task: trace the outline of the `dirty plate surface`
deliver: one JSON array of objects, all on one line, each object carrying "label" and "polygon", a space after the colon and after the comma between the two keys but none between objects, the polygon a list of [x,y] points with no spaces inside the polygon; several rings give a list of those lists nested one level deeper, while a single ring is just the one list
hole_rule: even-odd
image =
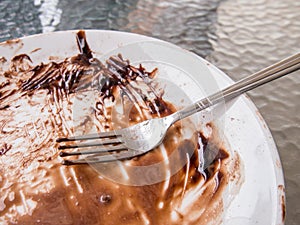
[{"label": "dirty plate surface", "polygon": [[[233,102],[226,106],[226,112],[222,117],[222,126],[224,137],[229,144],[230,150],[238,152],[242,160],[244,171],[244,181],[239,192],[225,213],[224,224],[228,225],[245,224],[275,225],[284,223],[285,211],[285,202],[284,185],[281,164],[272,136],[266,124],[258,111],[250,99],[246,96],[241,96]],[[10,41],[0,44],[0,48],[1,56],[10,59],[14,56],[20,54],[29,54],[33,62],[47,62],[50,56],[55,56],[55,60],[62,60],[67,57],[78,54],[78,48],[74,40],[77,31],[67,31],[27,37],[21,40],[16,40]],[[144,36],[122,32],[90,30],[86,32],[88,42],[96,57],[107,54],[118,47],[138,42],[149,41],[157,41],[164,45],[166,45],[176,51],[184,52],[175,46]],[[203,59],[186,51],[187,55],[202,64],[204,62],[208,70],[220,88],[226,86],[233,82],[224,73]],[[157,48],[152,50],[158,52],[161,50]]]}]

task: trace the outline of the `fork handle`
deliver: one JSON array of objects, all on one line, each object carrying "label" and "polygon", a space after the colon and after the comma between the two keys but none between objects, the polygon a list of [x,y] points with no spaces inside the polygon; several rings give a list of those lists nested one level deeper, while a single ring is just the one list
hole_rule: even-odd
[{"label": "fork handle", "polygon": [[229,86],[224,89],[213,94],[196,102],[189,106],[173,114],[173,123],[200,111],[224,101],[226,102],[244,93],[257,87],[279,78],[300,69],[300,52],[276,63],[249,76]]}]

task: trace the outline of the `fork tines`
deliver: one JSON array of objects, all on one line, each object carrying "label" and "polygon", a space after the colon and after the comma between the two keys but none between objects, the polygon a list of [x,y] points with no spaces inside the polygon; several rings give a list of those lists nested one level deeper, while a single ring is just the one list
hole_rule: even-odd
[{"label": "fork tines", "polygon": [[[121,140],[121,135],[114,131],[112,132],[106,132],[84,135],[80,136],[76,136],[64,138],[58,138],[56,141],[59,143],[63,143],[72,142],[69,144],[65,144],[58,147],[59,150],[63,150],[58,154],[62,157],[75,156],[83,155],[87,155],[86,157],[77,159],[68,160],[64,160],[61,164],[68,165],[80,164],[95,163],[100,163],[114,161],[118,160],[129,159],[137,155],[139,153],[136,151],[128,150],[127,148]],[[76,151],[72,151],[71,149],[77,149]],[[64,151],[68,149],[71,151]]]}]

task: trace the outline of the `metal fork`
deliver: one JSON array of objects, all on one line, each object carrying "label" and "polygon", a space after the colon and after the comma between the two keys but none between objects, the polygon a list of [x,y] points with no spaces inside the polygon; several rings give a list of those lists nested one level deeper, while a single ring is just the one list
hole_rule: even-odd
[{"label": "metal fork", "polygon": [[[226,102],[244,93],[257,87],[295,71],[300,68],[300,53],[297,53],[245,78],[231,85],[226,88],[196,102],[189,106],[168,116],[161,118],[154,118],[123,129],[112,131],[85,135],[81,136],[65,137],[57,139],[57,142],[61,142],[81,141],[77,144],[69,144],[61,145],[57,148],[61,150],[75,148],[83,149],[71,152],[61,151],[59,156],[64,157],[84,154],[89,155],[85,158],[70,160],[64,160],[62,163],[66,165],[89,163],[100,163],[112,161],[129,159],[147,153],[159,145],[163,140],[167,131],[171,125],[180,120],[223,101]],[[87,143],[82,143],[82,141],[88,141]],[[91,142],[88,140],[98,140]]]}]

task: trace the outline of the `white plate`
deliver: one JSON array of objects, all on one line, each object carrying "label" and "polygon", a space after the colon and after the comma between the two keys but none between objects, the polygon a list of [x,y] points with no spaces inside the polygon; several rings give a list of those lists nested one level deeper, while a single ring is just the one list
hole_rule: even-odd
[{"label": "white plate", "polygon": [[[275,225],[284,223],[285,205],[284,184],[281,164],[274,141],[268,128],[255,106],[247,96],[241,96],[234,102],[229,105],[223,118],[223,128],[225,137],[233,150],[238,152],[244,165],[244,182],[241,187],[239,194],[235,197],[230,207],[226,210],[224,224],[239,225],[255,224],[262,225]],[[29,54],[34,62],[48,61],[50,56],[55,56],[57,61],[73,55],[78,54],[78,49],[75,41],[74,41],[77,31],[65,31],[27,37],[24,38],[20,41],[16,40],[7,42],[0,44],[0,55],[8,59],[16,55],[24,53]],[[95,56],[100,56],[113,50],[120,46],[143,41],[157,41],[173,49],[172,51],[177,51],[194,61],[206,66],[205,70],[210,71],[214,79],[217,83],[218,87],[223,87],[233,82],[226,75],[215,67],[199,57],[170,44],[151,38],[139,35],[121,32],[110,31],[88,30],[86,33],[89,45],[94,52]],[[158,52],[162,49],[154,49],[154,52]],[[205,89],[204,93],[210,92]],[[208,76],[204,72],[204,76]]]}]

